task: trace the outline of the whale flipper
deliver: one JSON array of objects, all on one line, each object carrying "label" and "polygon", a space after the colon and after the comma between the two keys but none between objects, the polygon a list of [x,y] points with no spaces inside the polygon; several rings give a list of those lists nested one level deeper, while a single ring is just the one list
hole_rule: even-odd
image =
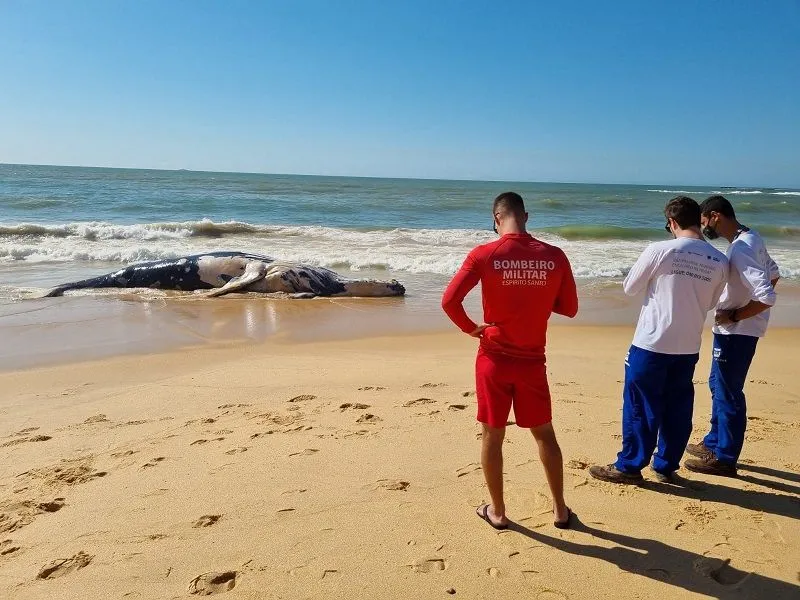
[{"label": "whale flipper", "polygon": [[267,272],[267,267],[265,263],[259,262],[252,262],[247,265],[244,273],[240,276],[232,279],[222,287],[213,290],[204,295],[207,297],[216,297],[233,292],[244,290],[250,285],[264,278]]}]

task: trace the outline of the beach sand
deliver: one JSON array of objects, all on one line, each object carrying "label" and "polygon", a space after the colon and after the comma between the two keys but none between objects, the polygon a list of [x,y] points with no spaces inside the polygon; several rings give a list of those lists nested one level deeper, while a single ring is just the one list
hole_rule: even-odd
[{"label": "beach sand", "polygon": [[[488,498],[480,469],[473,380],[474,340],[456,332],[300,343],[226,342],[162,353],[120,356],[94,361],[0,373],[0,599],[165,599],[212,593],[240,599],[301,598],[448,598],[526,598],[544,600],[592,598],[799,598],[800,556],[800,428],[798,424],[797,329],[773,329],[758,348],[747,388],[750,420],[739,480],[683,473],[691,483],[681,486],[657,483],[646,470],[646,486],[616,486],[589,478],[588,464],[611,462],[620,445],[622,363],[633,327],[551,327],[548,368],[554,403],[554,424],[564,453],[566,498],[577,515],[573,531],[554,529],[546,484],[530,433],[510,426],[505,447],[506,497],[513,530],[497,533],[475,515],[474,508]],[[695,440],[705,432],[711,402],[706,383],[711,340],[707,335],[696,374]]]}]

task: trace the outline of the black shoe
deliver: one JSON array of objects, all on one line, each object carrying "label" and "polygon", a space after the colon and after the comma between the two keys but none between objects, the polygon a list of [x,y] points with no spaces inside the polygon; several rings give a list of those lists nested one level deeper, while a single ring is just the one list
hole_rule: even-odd
[{"label": "black shoe", "polygon": [[641,484],[644,480],[641,473],[632,474],[619,471],[613,463],[606,466],[594,465],[589,468],[589,472],[592,477],[599,480],[613,483],[624,484],[631,484],[636,485]]},{"label": "black shoe", "polygon": [[687,444],[686,448],[686,452],[691,455],[699,458],[714,457],[713,453],[702,441],[698,444]]},{"label": "black shoe", "polygon": [[714,475],[730,477],[737,477],[737,471],[735,463],[731,463],[720,461],[711,455],[706,457],[694,459],[687,459],[684,463],[684,467],[689,470],[695,472]]}]

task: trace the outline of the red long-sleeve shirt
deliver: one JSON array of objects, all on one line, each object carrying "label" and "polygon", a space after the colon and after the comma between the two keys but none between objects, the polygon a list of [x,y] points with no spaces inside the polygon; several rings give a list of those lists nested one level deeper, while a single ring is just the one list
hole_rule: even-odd
[{"label": "red long-sleeve shirt", "polygon": [[483,302],[484,322],[493,324],[485,330],[480,343],[483,350],[525,358],[544,359],[547,323],[552,311],[573,318],[578,310],[577,292],[570,263],[561,249],[538,240],[526,234],[505,234],[498,240],[473,249],[446,289],[442,299],[442,308],[456,325],[467,334],[474,331],[478,325],[467,316],[462,303],[466,294],[480,282]]}]

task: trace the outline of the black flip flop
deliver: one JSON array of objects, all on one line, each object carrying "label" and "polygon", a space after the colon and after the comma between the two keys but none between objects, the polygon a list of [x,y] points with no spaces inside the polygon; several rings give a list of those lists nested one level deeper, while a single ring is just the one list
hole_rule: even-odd
[{"label": "black flip flop", "polygon": [[502,525],[498,525],[492,522],[488,514],[489,504],[485,504],[477,509],[476,514],[481,518],[487,522],[490,526],[497,530],[506,530],[509,526],[506,524]]},{"label": "black flip flop", "polygon": [[554,526],[559,529],[569,529],[570,520],[573,514],[570,508],[568,507],[568,511],[567,518],[562,521],[554,521]]}]

